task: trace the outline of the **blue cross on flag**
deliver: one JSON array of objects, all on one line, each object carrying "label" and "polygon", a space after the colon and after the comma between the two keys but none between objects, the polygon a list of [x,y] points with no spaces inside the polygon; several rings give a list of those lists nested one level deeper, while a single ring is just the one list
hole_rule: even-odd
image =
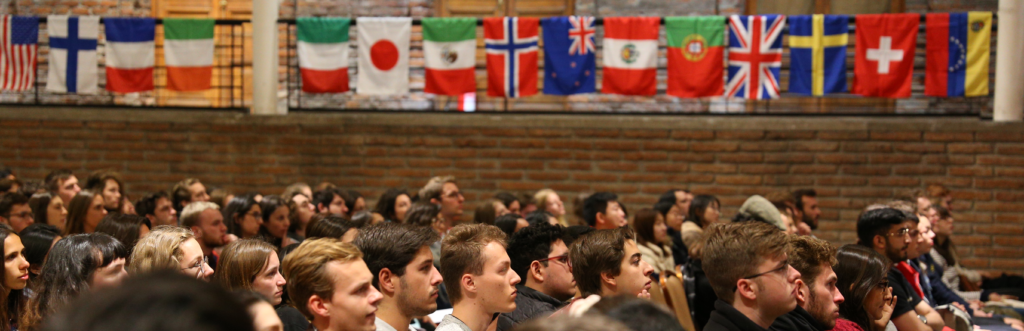
[{"label": "blue cross on flag", "polygon": [[50,15],[47,20],[47,27],[50,45],[49,58],[49,69],[46,90],[51,92],[64,93],[93,94],[98,93],[98,84],[97,41],[99,33],[99,16],[72,17],[61,15]]}]

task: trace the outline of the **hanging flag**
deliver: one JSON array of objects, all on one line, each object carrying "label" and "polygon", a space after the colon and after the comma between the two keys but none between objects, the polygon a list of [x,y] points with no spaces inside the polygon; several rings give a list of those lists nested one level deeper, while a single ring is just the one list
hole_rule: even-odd
[{"label": "hanging flag", "polygon": [[723,51],[724,39],[724,16],[705,16],[703,17],[665,17],[665,23],[667,40],[668,66],[667,95],[689,98],[719,96],[723,95],[724,83],[723,76],[724,68]]},{"label": "hanging flag", "polygon": [[48,59],[49,67],[46,90],[52,92],[62,93],[95,94],[98,90],[98,65],[96,53],[99,30],[99,16],[70,17],[65,15],[50,15],[47,20],[50,48]]},{"label": "hanging flag", "polygon": [[789,43],[791,51],[791,62],[789,88],[790,92],[806,95],[821,96],[827,93],[837,93],[846,91],[846,54],[848,42],[848,15],[803,15],[789,17],[790,30]]},{"label": "hanging flag", "polygon": [[657,46],[660,21],[659,17],[610,17],[604,19],[604,32],[602,93],[628,95],[645,95],[650,96],[656,93]]},{"label": "hanging flag", "polygon": [[545,70],[543,93],[551,95],[568,95],[582,93],[595,93],[596,78],[595,42],[594,37],[597,31],[594,25],[595,17],[587,16],[561,17],[543,18],[541,22],[544,39],[544,48]]},{"label": "hanging flag", "polygon": [[381,95],[409,94],[409,55],[412,17],[359,17],[357,26],[358,38],[358,69],[357,90],[358,94]]},{"label": "hanging flag", "polygon": [[37,61],[39,32],[38,31],[39,19],[34,17],[2,15],[2,30],[3,41],[0,45],[0,89],[7,91],[25,91],[34,87]]},{"label": "hanging flag", "polygon": [[462,112],[475,112],[476,106],[476,92],[470,92],[462,94],[458,98],[458,110]]},{"label": "hanging flag", "polygon": [[869,14],[871,15],[856,15],[856,45],[853,86],[851,92],[864,96],[897,98],[910,96],[914,57],[920,14]]},{"label": "hanging flag", "polygon": [[196,91],[210,89],[211,83],[214,49],[214,19],[188,19],[166,18],[163,20],[164,30],[164,41],[165,61],[167,69],[167,89],[177,91]]},{"label": "hanging flag", "polygon": [[423,48],[425,63],[425,85],[424,92],[439,95],[457,96],[467,93],[476,91],[475,68],[476,40],[476,18],[422,18]]},{"label": "hanging flag", "polygon": [[781,15],[739,16],[734,15],[729,18],[729,52],[728,67],[729,77],[726,86],[726,96],[750,99],[774,99],[779,97],[780,89],[779,79],[782,55],[782,38],[780,37],[785,25],[786,17]]},{"label": "hanging flag", "polygon": [[351,23],[351,18],[325,17],[304,17],[296,19],[297,31],[297,49],[303,92],[312,93],[341,93],[349,91],[349,77],[348,73],[349,51],[349,30]]},{"label": "hanging flag", "polygon": [[989,92],[990,45],[992,12],[970,12],[968,13],[944,13],[926,14],[926,50],[927,48],[925,94],[931,96],[951,97],[958,96],[986,96]]},{"label": "hanging flag", "polygon": [[484,30],[486,50],[486,59],[488,78],[488,96],[513,98],[530,96],[537,93],[538,53],[538,33],[539,19],[535,18],[503,17],[484,18]]},{"label": "hanging flag", "polygon": [[153,76],[153,69],[155,61],[155,20],[151,18],[117,18],[109,17],[104,19],[105,32],[107,41],[106,52],[106,89],[111,92],[126,93],[149,91],[154,89]]}]

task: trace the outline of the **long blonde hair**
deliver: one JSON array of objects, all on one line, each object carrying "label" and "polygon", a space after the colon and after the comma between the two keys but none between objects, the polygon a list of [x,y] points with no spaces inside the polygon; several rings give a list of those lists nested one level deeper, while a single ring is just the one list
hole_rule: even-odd
[{"label": "long blonde hair", "polygon": [[183,227],[166,225],[156,227],[149,233],[138,241],[131,254],[131,263],[128,267],[128,272],[133,275],[142,274],[160,270],[177,270],[184,253],[179,248],[184,242],[195,237],[191,230]]},{"label": "long blonde hair", "polygon": [[[543,189],[536,192],[533,197],[535,206],[536,205],[539,211],[540,210],[546,211],[548,204],[548,200],[551,195],[558,195],[555,191],[551,189]],[[556,216],[556,217],[560,225],[565,226],[569,226],[566,220],[566,216],[567,212],[563,212],[564,213],[561,215]],[[563,211],[564,211],[564,203],[563,205]]]}]

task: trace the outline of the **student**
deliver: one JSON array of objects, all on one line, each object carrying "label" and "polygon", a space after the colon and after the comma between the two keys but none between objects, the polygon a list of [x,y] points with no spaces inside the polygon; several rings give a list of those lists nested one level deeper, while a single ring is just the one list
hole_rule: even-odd
[{"label": "student", "polygon": [[80,186],[77,178],[70,170],[64,169],[59,169],[51,172],[47,174],[44,181],[47,189],[52,195],[59,196],[65,204],[69,204],[73,197],[77,195],[82,190]]},{"label": "student", "polygon": [[514,234],[509,242],[507,250],[511,261],[511,268],[524,280],[516,286],[516,309],[509,313],[500,314],[498,330],[504,330],[503,326],[512,326],[533,319],[546,316],[556,311],[576,294],[575,282],[570,269],[566,233],[564,227],[542,224],[528,227]]},{"label": "student", "polygon": [[539,210],[544,211],[550,214],[557,219],[559,225],[568,226],[568,224],[565,218],[566,212],[564,205],[559,195],[553,189],[542,189],[533,195],[533,200]]},{"label": "student", "polygon": [[373,212],[384,218],[385,221],[403,223],[406,217],[406,214],[412,205],[409,194],[403,189],[389,189],[379,198]]},{"label": "student", "polygon": [[0,195],[0,223],[5,224],[11,227],[15,233],[19,233],[25,228],[35,222],[35,217],[29,203],[29,198],[19,193],[8,193]]},{"label": "student", "polygon": [[839,304],[840,317],[836,323],[835,331],[883,331],[889,323],[896,301],[901,298],[893,296],[889,281],[887,276],[892,264],[886,257],[865,246],[855,245],[845,245],[838,250],[836,257],[836,263],[833,268],[837,276],[836,287],[844,297],[844,301]]},{"label": "student", "polygon": [[137,243],[130,256],[131,263],[128,272],[133,275],[169,270],[179,272],[201,280],[208,281],[214,272],[204,255],[201,247],[191,230],[183,227],[169,226],[158,226]]},{"label": "student", "polygon": [[790,265],[787,253],[789,246],[788,238],[778,227],[762,222],[740,222],[715,225],[707,229],[702,255],[704,270],[718,298],[704,331],[759,331],[768,329],[777,318],[797,308],[796,289],[801,274]]},{"label": "student", "polygon": [[307,229],[307,239],[320,238],[331,238],[340,239],[344,242],[352,243],[358,235],[360,230],[360,226],[340,216],[328,215],[316,215]]},{"label": "student", "polygon": [[225,246],[220,255],[219,268],[214,277],[214,281],[229,290],[243,290],[256,292],[264,298],[273,306],[279,321],[288,321],[284,330],[289,331],[304,331],[310,325],[295,308],[282,303],[285,286],[287,282],[280,272],[280,260],[274,246],[264,241],[252,239],[241,239]]},{"label": "student", "polygon": [[263,222],[263,211],[258,201],[252,196],[239,196],[232,199],[223,210],[223,218],[226,223],[231,234],[243,239],[252,238],[258,235]]},{"label": "student", "polygon": [[792,311],[776,319],[769,329],[783,331],[824,331],[834,329],[839,313],[839,306],[845,299],[836,287],[837,277],[832,267],[836,264],[835,258],[836,252],[835,247],[825,241],[807,236],[789,236],[791,248],[789,255],[789,260],[794,269],[801,274],[796,295],[797,307]]},{"label": "student", "polygon": [[[614,296],[620,294],[645,298],[650,298],[649,291],[651,287],[653,268],[642,259],[642,255],[637,247],[633,231],[627,228],[616,228],[618,229],[597,230],[579,237],[569,246],[569,260],[572,265],[572,273],[581,297],[590,300],[596,300],[600,297]],[[581,313],[575,305],[581,299],[577,299],[558,312],[573,315]]]},{"label": "student", "polygon": [[276,247],[282,248],[298,242],[292,240],[287,234],[290,227],[290,222],[289,217],[290,211],[286,202],[280,196],[270,195],[263,198],[260,203],[260,207],[262,212],[262,222],[258,231],[258,237],[272,244]]},{"label": "student", "polygon": [[348,209],[346,205],[346,195],[338,189],[331,188],[318,191],[314,194],[312,203],[315,204],[317,212],[324,215],[332,215],[342,217],[348,214]]},{"label": "student", "polygon": [[113,237],[123,244],[128,252],[132,250],[139,239],[149,233],[150,229],[147,223],[147,219],[141,216],[117,213],[118,214],[110,214],[104,218],[96,228],[96,233],[104,233]]},{"label": "student", "polygon": [[173,206],[177,210],[179,214],[184,207],[191,202],[210,201],[210,197],[206,190],[205,185],[195,178],[187,178],[175,184],[171,190]]},{"label": "student", "polygon": [[0,246],[5,258],[5,276],[0,285],[2,292],[0,296],[0,322],[0,331],[8,331],[18,328],[22,319],[20,314],[25,305],[26,296],[22,293],[29,281],[29,264],[23,253],[24,247],[19,236],[4,227],[0,227]]},{"label": "student", "polygon": [[483,224],[465,224],[454,227],[442,240],[440,268],[448,295],[453,305],[453,313],[444,317],[438,326],[436,331],[485,331],[493,321],[496,313],[509,313],[515,310],[517,293],[515,286],[521,280],[517,273],[511,269],[511,262],[506,252],[505,233],[496,227]]},{"label": "student", "polygon": [[189,203],[182,211],[181,226],[190,230],[195,236],[206,259],[211,269],[216,270],[218,263],[218,257],[213,251],[238,238],[227,233],[227,228],[222,214],[216,204],[206,201]]},{"label": "student", "polygon": [[101,221],[108,213],[103,204],[104,201],[102,196],[99,192],[91,191],[81,191],[70,202],[68,208],[69,212],[64,233],[65,236],[73,234],[86,233],[92,233]]},{"label": "student", "polygon": [[622,227],[627,225],[627,221],[625,212],[617,200],[619,198],[614,193],[606,192],[598,192],[591,195],[584,200],[583,215],[587,224],[599,230],[604,229],[612,229]]},{"label": "student", "polygon": [[450,228],[459,222],[463,214],[463,204],[465,200],[457,185],[453,176],[440,176],[431,178],[428,182],[419,192],[418,196],[421,201],[439,205],[441,209],[440,213],[447,227]]},{"label": "student", "polygon": [[[918,217],[912,213],[886,207],[866,211],[859,217],[857,225],[858,244],[870,248],[887,257],[891,261],[900,262],[908,260],[908,252],[912,240],[916,241],[918,234],[917,225]],[[893,289],[893,295],[898,297],[892,316],[892,322],[899,331],[940,331],[944,326],[941,316],[925,302],[921,298],[915,291],[912,286],[895,266],[887,272],[890,285]]]},{"label": "student", "polygon": [[64,202],[59,195],[54,195],[47,192],[33,194],[28,203],[32,210],[34,217],[34,224],[45,224],[53,226],[59,229],[63,229],[66,223],[68,212]]},{"label": "student", "polygon": [[178,211],[174,207],[166,192],[161,191],[146,195],[136,202],[136,211],[138,215],[148,218],[152,227],[163,225],[178,225]]},{"label": "student", "polygon": [[642,255],[643,260],[653,267],[655,273],[660,274],[667,272],[673,272],[676,264],[671,249],[671,239],[668,235],[665,220],[661,214],[651,209],[644,208],[637,212],[633,222],[633,228],[635,229],[637,245]]},{"label": "student", "polygon": [[297,309],[308,319],[316,330],[324,331],[374,330],[377,308],[382,298],[381,293],[371,285],[373,276],[362,258],[362,254],[357,247],[333,238],[306,239],[291,253],[286,256],[282,264],[282,270],[287,282],[287,290]]},{"label": "student", "polygon": [[85,188],[87,190],[94,190],[100,192],[104,200],[104,208],[110,213],[122,213],[123,196],[125,196],[124,189],[124,185],[120,175],[116,172],[111,170],[99,170],[94,172],[87,178]]},{"label": "student", "polygon": [[363,258],[373,276],[372,284],[383,296],[378,307],[375,323],[377,331],[385,331],[408,330],[413,318],[428,315],[436,310],[442,276],[434,266],[430,245],[438,240],[439,236],[429,228],[391,222],[385,222],[368,227],[362,231],[354,243],[363,254]]},{"label": "student", "polygon": [[55,243],[61,239],[60,230],[53,226],[46,224],[36,223],[29,226],[19,234],[24,246],[24,255],[30,266],[30,281],[34,281],[40,272],[49,252]]},{"label": "student", "polygon": [[691,200],[685,221],[681,224],[681,232],[680,236],[685,246],[691,248],[699,245],[702,238],[704,229],[714,224],[719,222],[720,212],[720,202],[715,196],[709,195],[697,195]]}]

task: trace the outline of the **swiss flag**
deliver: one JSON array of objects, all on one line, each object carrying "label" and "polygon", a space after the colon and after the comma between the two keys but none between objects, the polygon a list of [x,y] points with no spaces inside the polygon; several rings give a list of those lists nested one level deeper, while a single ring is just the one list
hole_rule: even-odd
[{"label": "swiss flag", "polygon": [[909,97],[911,93],[911,81],[913,69],[914,57],[920,14],[874,14],[874,15],[856,15],[856,52],[852,93],[864,96],[899,98]]}]

